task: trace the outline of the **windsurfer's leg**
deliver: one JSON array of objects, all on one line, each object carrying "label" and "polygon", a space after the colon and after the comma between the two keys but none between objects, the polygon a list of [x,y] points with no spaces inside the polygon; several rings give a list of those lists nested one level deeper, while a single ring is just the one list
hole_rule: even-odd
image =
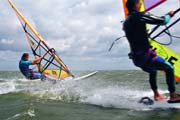
[{"label": "windsurfer's leg", "polygon": [[174,74],[174,70],[172,65],[168,62],[163,59],[164,58],[158,57],[154,62],[152,66],[152,67],[157,69],[158,70],[163,70],[165,72],[166,76],[166,84],[167,82],[169,92],[174,92],[175,90],[175,85]]},{"label": "windsurfer's leg", "polygon": [[154,100],[158,101],[162,100],[166,98],[166,96],[160,95],[159,91],[158,90],[156,77],[157,75],[157,71],[153,70],[154,71],[150,71],[149,74],[149,80],[152,91],[153,89],[154,96]]},{"label": "windsurfer's leg", "polygon": [[33,79],[41,79],[42,75],[41,73],[34,71],[32,73]]},{"label": "windsurfer's leg", "polygon": [[175,85],[174,72],[173,66],[168,62],[163,59],[164,58],[158,57],[154,62],[152,66],[152,67],[158,69],[156,70],[161,70],[165,71],[166,77],[166,82],[168,86],[168,88],[170,95],[170,100],[174,101],[179,100],[180,102],[180,98],[179,95],[177,95],[175,91],[176,91]]},{"label": "windsurfer's leg", "polygon": [[149,72],[149,82],[152,90],[157,90],[157,85],[156,81],[157,71],[153,71]]}]

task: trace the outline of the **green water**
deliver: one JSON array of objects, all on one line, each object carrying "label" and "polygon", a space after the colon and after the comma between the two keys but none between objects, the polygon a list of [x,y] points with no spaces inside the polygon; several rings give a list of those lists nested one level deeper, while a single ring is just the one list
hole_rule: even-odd
[{"label": "green water", "polygon": [[[148,78],[147,74],[141,71],[100,71],[94,76],[90,78],[78,81],[60,82],[56,84],[37,82],[27,82],[19,72],[4,72],[0,72],[0,120],[153,120],[180,120],[180,109],[165,108],[147,109],[148,107],[143,105],[143,108],[137,101],[146,94],[152,96],[152,93],[149,87]],[[158,83],[160,91],[167,95],[167,88],[164,76],[163,74],[159,73],[158,78]],[[75,76],[80,76],[88,73],[88,71],[82,72],[78,71]],[[179,86],[177,86],[178,91],[179,90]],[[13,76],[9,76],[10,73]]]}]

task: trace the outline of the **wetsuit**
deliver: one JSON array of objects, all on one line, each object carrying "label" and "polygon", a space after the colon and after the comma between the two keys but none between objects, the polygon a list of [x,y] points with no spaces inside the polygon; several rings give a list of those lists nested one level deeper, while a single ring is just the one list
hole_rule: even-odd
[{"label": "wetsuit", "polygon": [[36,71],[31,71],[33,70],[29,69],[29,66],[33,64],[32,63],[31,61],[24,60],[20,60],[19,64],[19,68],[22,74],[28,79],[40,79],[42,76],[42,74]]},{"label": "wetsuit", "polygon": [[170,15],[166,15],[163,17],[156,17],[156,16],[135,11],[133,11],[133,12],[129,14],[123,25],[123,28],[125,32],[127,38],[131,49],[131,53],[129,55],[135,65],[141,68],[145,71],[149,73],[149,79],[152,90],[157,90],[156,79],[157,70],[161,70],[165,71],[166,75],[166,81],[168,85],[168,89],[170,92],[174,92],[175,91],[174,78],[174,73],[173,66],[168,62],[162,58],[156,55],[156,54],[152,49],[148,41],[148,35],[146,27],[146,23],[149,24],[151,24],[164,25],[168,23],[170,19]]}]

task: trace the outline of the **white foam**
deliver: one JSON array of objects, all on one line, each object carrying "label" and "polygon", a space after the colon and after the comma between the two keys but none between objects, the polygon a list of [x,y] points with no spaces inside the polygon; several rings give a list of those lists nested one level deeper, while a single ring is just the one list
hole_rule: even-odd
[{"label": "white foam", "polygon": [[[140,110],[145,110],[147,107],[138,103],[138,102],[141,98],[146,96],[151,97],[153,96],[151,89],[147,90],[138,90],[135,88],[129,88],[126,86],[114,86],[106,85],[109,87],[103,86],[100,83],[100,86],[91,86],[89,87],[90,84],[94,84],[94,81],[64,81],[58,82],[54,84],[47,82],[35,82],[31,81],[25,82],[28,80],[23,79],[22,80],[18,80],[10,82],[6,82],[0,83],[0,94],[3,94],[16,91],[27,91],[39,97],[44,97],[48,99],[56,99],[66,101],[66,102],[71,101],[80,102],[95,105],[106,107],[120,108],[124,108]],[[160,93],[164,94],[169,92],[166,90],[160,90]]]},{"label": "white foam", "polygon": [[[82,102],[95,105],[106,107],[120,108],[124,108],[140,110],[141,108],[141,110],[146,108],[145,106],[138,103],[139,100],[143,97],[148,96],[152,96],[153,94],[151,90],[147,91],[134,90],[130,89],[124,89],[118,86],[114,87],[115,86],[112,86],[107,88],[103,88],[95,89],[95,90],[88,93],[84,93],[84,95],[82,97],[81,102]],[[166,93],[167,91],[160,90],[162,94],[163,93]]]},{"label": "white foam", "polygon": [[0,83],[0,94],[4,94],[15,91],[16,87],[15,89],[15,85],[14,82],[2,82],[4,83]]}]

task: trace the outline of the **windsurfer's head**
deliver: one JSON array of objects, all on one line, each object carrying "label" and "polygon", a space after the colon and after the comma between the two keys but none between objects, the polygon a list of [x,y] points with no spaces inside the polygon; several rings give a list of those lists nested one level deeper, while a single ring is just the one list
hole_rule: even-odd
[{"label": "windsurfer's head", "polygon": [[134,11],[140,11],[141,5],[141,4],[140,0],[127,0],[126,5],[127,8],[129,13],[133,12]]},{"label": "windsurfer's head", "polygon": [[29,54],[27,53],[23,53],[22,57],[20,58],[23,60],[28,60],[29,58]]}]

